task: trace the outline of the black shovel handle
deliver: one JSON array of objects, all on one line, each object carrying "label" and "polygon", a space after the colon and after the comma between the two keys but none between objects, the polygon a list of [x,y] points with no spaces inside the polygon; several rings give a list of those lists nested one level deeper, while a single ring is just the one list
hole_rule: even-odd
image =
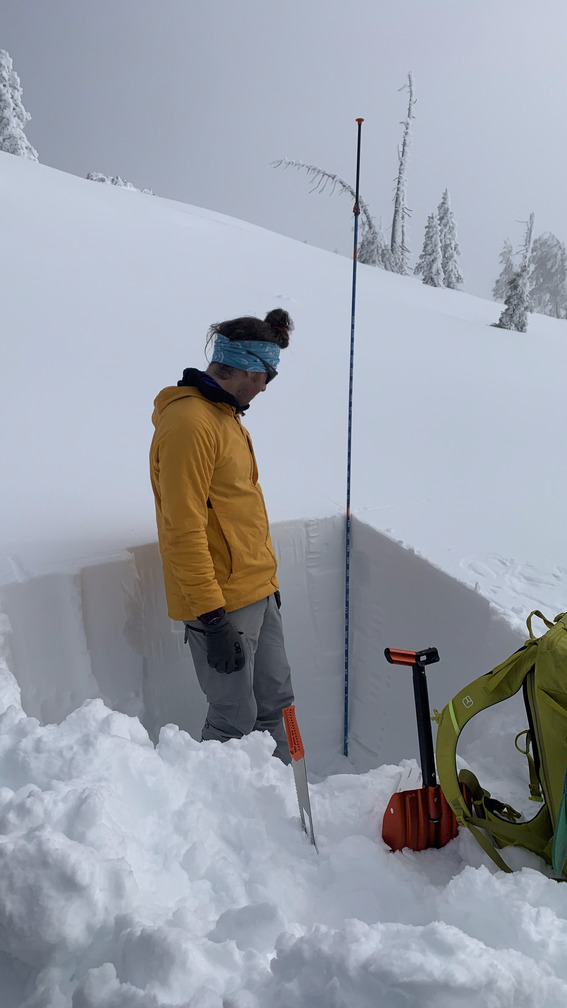
[{"label": "black shovel handle", "polygon": [[435,787],[437,784],[427,682],[425,670],[425,665],[440,661],[437,649],[432,647],[416,652],[387,648],[384,653],[387,660],[393,664],[412,666],[412,672],[417,724],[421,767],[424,786]]}]

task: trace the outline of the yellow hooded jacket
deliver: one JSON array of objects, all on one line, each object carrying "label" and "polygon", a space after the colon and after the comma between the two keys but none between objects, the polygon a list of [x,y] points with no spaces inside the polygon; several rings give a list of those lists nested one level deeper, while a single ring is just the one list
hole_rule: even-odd
[{"label": "yellow hooded jacket", "polygon": [[277,563],[271,540],[267,515],[250,436],[241,423],[237,408],[226,402],[210,401],[194,386],[167,387],[158,394],[152,419],[155,429],[150,451],[151,482],[155,497],[158,534],[169,616],[175,620],[191,620],[222,606],[231,611],[267,597],[279,588],[276,576]]}]

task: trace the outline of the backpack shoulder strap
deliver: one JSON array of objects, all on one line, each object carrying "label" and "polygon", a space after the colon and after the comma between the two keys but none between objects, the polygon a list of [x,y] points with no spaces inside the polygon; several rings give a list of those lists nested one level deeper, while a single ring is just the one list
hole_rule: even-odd
[{"label": "backpack shoulder strap", "polygon": [[438,775],[442,790],[460,825],[470,827],[471,816],[459,783],[456,765],[456,753],[457,741],[464,726],[479,712],[512,696],[519,691],[527,673],[534,664],[536,640],[528,640],[526,644],[491,672],[476,679],[457,694],[436,718],[438,722],[436,749],[436,759]]},{"label": "backpack shoulder strap", "polygon": [[[460,825],[469,828],[481,846],[502,870],[510,871],[494,845],[518,844],[551,860],[551,841],[553,830],[549,807],[545,802],[535,817],[527,822],[517,822],[518,814],[508,806],[494,800],[479,784],[474,774],[464,770],[458,776],[456,765],[456,745],[462,729],[477,713],[516,694],[521,687],[528,673],[535,666],[539,643],[547,651],[563,645],[567,628],[567,614],[561,613],[551,622],[538,610],[534,610],[527,619],[528,638],[522,647],[489,673],[477,679],[455,696],[440,714],[435,712],[438,727],[436,751],[437,770],[442,790]],[[557,832],[555,864],[559,862],[567,845],[567,796],[563,802],[564,824]],[[536,637],[532,629],[532,620],[536,615],[552,633],[544,633],[541,638]],[[461,789],[464,784],[472,801],[473,815]]]},{"label": "backpack shoulder strap", "polygon": [[[553,629],[554,623],[547,619],[540,610],[533,610],[527,618],[526,622],[530,639],[534,640],[538,639],[533,632],[532,627],[532,618],[535,616],[541,619],[548,629]],[[556,617],[556,621],[560,619],[562,614]]]},{"label": "backpack shoulder strap", "polygon": [[512,872],[495,846],[520,846],[542,855],[550,839],[552,831],[548,807],[544,804],[533,819],[520,823],[521,814],[510,806],[495,799],[480,785],[475,775],[470,770],[460,770],[459,783],[465,786],[471,801],[472,811],[468,811],[464,823],[480,845],[502,871]]}]

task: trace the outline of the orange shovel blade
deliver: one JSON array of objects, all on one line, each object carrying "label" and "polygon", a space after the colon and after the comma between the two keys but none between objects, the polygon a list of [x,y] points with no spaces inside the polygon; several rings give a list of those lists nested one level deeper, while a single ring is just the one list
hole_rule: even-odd
[{"label": "orange shovel blade", "polygon": [[392,851],[408,848],[415,851],[442,847],[458,834],[457,821],[441,790],[440,785],[413,790],[398,792],[391,797],[384,815],[382,830],[382,838]]}]

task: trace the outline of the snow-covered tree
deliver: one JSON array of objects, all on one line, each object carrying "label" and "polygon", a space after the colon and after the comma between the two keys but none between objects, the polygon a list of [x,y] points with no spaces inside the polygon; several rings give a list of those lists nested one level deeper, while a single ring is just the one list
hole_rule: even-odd
[{"label": "snow-covered tree", "polygon": [[444,285],[449,288],[455,289],[465,281],[457,261],[461,254],[454,217],[450,204],[449,193],[445,188],[438,210],[439,235],[441,248],[441,256]]},{"label": "snow-covered tree", "polygon": [[363,229],[358,248],[358,261],[361,263],[374,266],[379,265],[380,254],[381,250],[379,245],[377,232]]},{"label": "snow-covered tree", "polygon": [[528,273],[521,267],[513,273],[508,285],[507,294],[505,300],[505,309],[502,313],[496,326],[500,328],[511,329],[520,332],[527,332],[529,301]]},{"label": "snow-covered tree", "polygon": [[534,218],[534,214],[532,213],[527,224],[520,265],[518,269],[514,271],[508,285],[505,300],[506,307],[500,316],[499,321],[495,325],[500,328],[511,329],[521,332],[527,332],[529,304],[529,283],[530,263]]},{"label": "snow-covered tree", "polygon": [[13,67],[12,60],[6,50],[0,50],[0,150],[34,161],[38,160],[37,152],[30,143],[25,135],[25,126],[31,117],[24,108],[22,101],[22,90],[19,78]]},{"label": "snow-covered tree", "polygon": [[373,223],[372,229],[368,228],[363,220],[362,227],[362,235],[359,243],[358,254],[358,261],[364,264],[373,265],[391,272],[395,271],[390,248],[383,234],[381,227],[376,228]]},{"label": "snow-covered tree", "polygon": [[152,190],[147,188],[141,189],[135,186],[131,183],[122,179],[120,176],[106,176],[102,173],[95,172],[86,174],[87,179],[105,184],[109,184],[133,191],[141,192],[147,194],[155,195]]},{"label": "snow-covered tree", "polygon": [[394,208],[390,246],[395,271],[405,275],[410,272],[409,260],[410,254],[407,233],[407,221],[411,212],[407,205],[407,171],[411,138],[411,124],[413,117],[413,106],[415,102],[413,95],[413,81],[412,74],[408,73],[408,86],[409,93],[407,117],[403,124],[404,127],[402,145],[398,153],[399,166],[394,199]]},{"label": "snow-covered tree", "polygon": [[567,318],[567,257],[565,245],[552,233],[546,232],[534,240],[530,258],[529,290],[530,298],[530,310],[558,318]]},{"label": "snow-covered tree", "polygon": [[513,246],[509,238],[506,238],[499,259],[501,266],[501,271],[493,286],[492,294],[495,301],[503,301],[505,300],[509,284],[515,271]]},{"label": "snow-covered tree", "polygon": [[442,254],[437,214],[433,213],[428,217],[422,251],[414,271],[415,275],[421,275],[424,283],[431,286],[438,287],[444,287],[444,280],[442,264]]}]

